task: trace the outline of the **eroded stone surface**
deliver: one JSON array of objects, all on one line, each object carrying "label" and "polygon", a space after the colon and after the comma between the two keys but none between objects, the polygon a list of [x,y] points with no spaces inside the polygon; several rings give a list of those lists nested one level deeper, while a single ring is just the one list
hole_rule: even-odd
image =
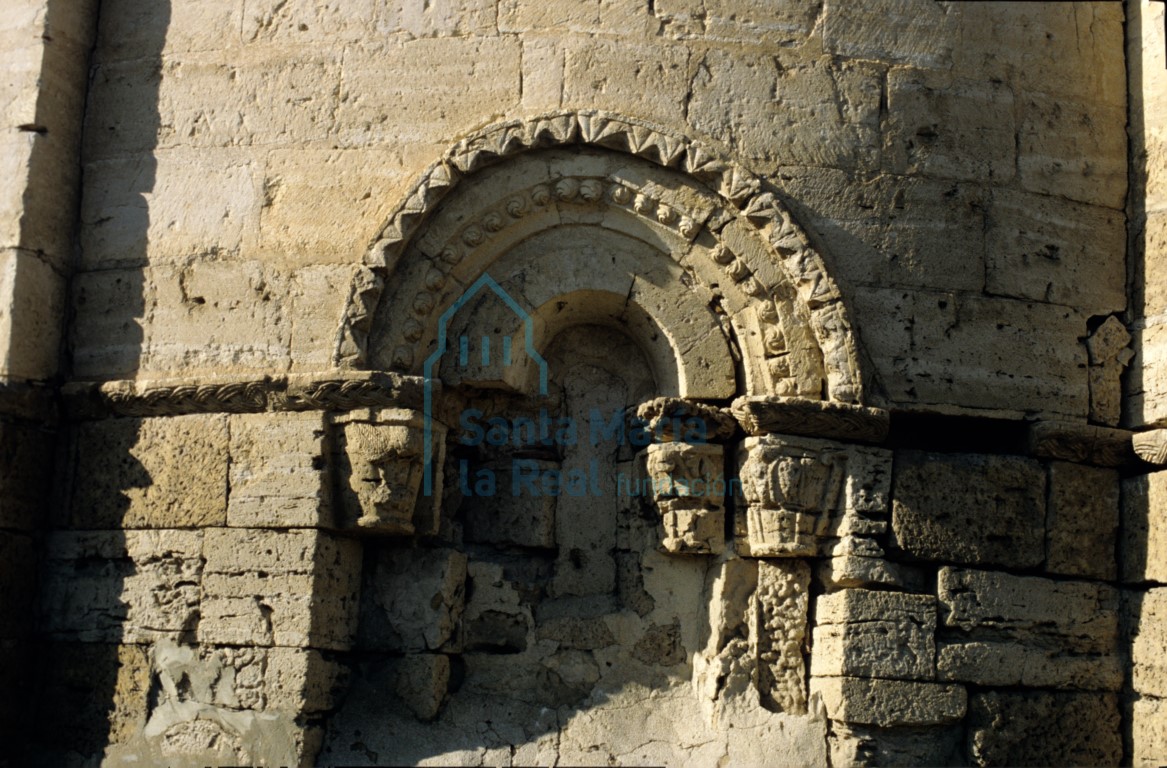
[{"label": "eroded stone surface", "polygon": [[1117,764],[1121,758],[1122,748],[1117,697],[1113,694],[1104,694],[1029,692],[1025,693],[992,691],[971,696],[969,702],[968,760],[974,765],[1020,765],[1038,763],[1097,765]]},{"label": "eroded stone surface", "polygon": [[947,684],[847,677],[813,677],[810,686],[811,693],[820,695],[831,719],[851,723],[885,727],[932,725],[954,722],[964,716],[967,705],[967,695],[964,686]]},{"label": "eroded stone surface", "polygon": [[937,669],[939,678],[1000,686],[1015,685],[1092,690],[1116,690],[1122,683],[1122,660],[1118,654],[1118,592],[1109,585],[1079,581],[1055,581],[1034,577],[1022,577],[1001,573],[946,567],[941,569],[938,580],[942,627],[948,630],[942,635],[937,647]]},{"label": "eroded stone surface", "polygon": [[936,599],[932,596],[857,589],[845,589],[816,599],[816,622],[810,672],[815,676],[843,676],[931,680],[935,678],[936,652],[934,637],[936,626]]},{"label": "eroded stone surface", "polygon": [[331,649],[348,649],[356,626],[361,562],[360,550],[356,542],[317,530],[208,529],[206,533],[198,640],[208,643]]},{"label": "eroded stone surface", "polygon": [[253,414],[233,416],[230,420],[230,490],[227,511],[227,524],[232,527],[326,527],[332,522],[331,497],[326,470],[325,423],[320,413],[288,414]]},{"label": "eroded stone surface", "polygon": [[370,649],[400,651],[437,651],[454,638],[463,611],[467,571],[466,555],[450,550],[384,548],[373,553],[367,571],[366,585],[362,592],[361,645]]},{"label": "eroded stone surface", "polygon": [[1119,506],[1119,479],[1117,471],[1058,462],[1049,464],[1049,491],[1046,521],[1046,571],[1056,574],[1108,580],[1116,579],[1117,568],[1115,554]]},{"label": "eroded stone surface", "polygon": [[75,452],[74,481],[70,502],[70,524],[82,529],[141,528],[190,528],[225,524],[227,508],[228,438],[227,418],[222,415],[195,415],[172,418],[118,419],[78,424],[73,443]]},{"label": "eroded stone surface", "polygon": [[906,552],[922,559],[1021,568],[1039,565],[1044,560],[1045,477],[1039,463],[1028,459],[970,454],[934,454],[906,451],[897,454],[892,527],[895,543]]},{"label": "eroded stone surface", "polygon": [[207,616],[200,587],[207,568],[204,562],[204,532],[164,530],[160,531],[59,532],[52,535],[46,545],[48,563],[42,598],[47,618],[46,631],[54,638],[87,642],[144,643],[163,638],[174,639],[187,638],[202,627]]}]

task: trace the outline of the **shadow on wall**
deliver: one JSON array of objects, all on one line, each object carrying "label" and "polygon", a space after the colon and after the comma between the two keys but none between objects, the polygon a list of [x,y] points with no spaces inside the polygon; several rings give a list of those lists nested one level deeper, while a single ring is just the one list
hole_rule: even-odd
[{"label": "shadow on wall", "polygon": [[[69,425],[62,438],[48,519],[53,530],[47,536],[42,572],[37,651],[31,673],[38,682],[23,702],[33,721],[19,739],[4,744],[19,765],[70,765],[101,759],[106,747],[142,725],[131,710],[131,702],[149,696],[151,655],[148,634],[132,632],[127,620],[134,609],[127,594],[138,571],[132,559],[146,532],[122,530],[136,526],[126,519],[134,489],[150,488],[154,479],[129,450],[138,443],[139,419],[119,419]],[[65,379],[133,377],[142,356],[145,280],[142,268],[74,272],[68,305],[72,315],[67,331]],[[93,105],[109,97],[118,70],[100,55],[124,27],[109,20],[123,13],[124,4],[105,2],[99,11],[96,47],[90,57],[88,93],[75,96],[85,99],[85,125],[81,138],[81,165],[89,171],[95,149],[121,129],[157,136],[160,123],[157,75],[149,92],[136,91],[134,104],[149,106],[120,111],[118,126],[97,128],[92,121]],[[112,216],[106,225],[118,228],[126,262],[146,264],[149,221],[148,195],[154,188],[156,163],[151,145],[133,159],[134,171],[123,173],[117,196],[132,203],[114,210],[103,185],[83,184],[78,238],[85,243],[85,230]],[[160,69],[171,7],[170,0],[157,0],[141,6],[139,62]],[[47,1],[49,29],[75,26],[78,12],[73,2]],[[118,470],[81,489],[75,481],[87,459],[103,458]],[[61,167],[31,173],[56,195],[71,186],[61,182]],[[47,83],[50,92],[61,84]]]},{"label": "shadow on wall", "polygon": [[[638,475],[636,451],[628,444],[589,441],[587,431],[592,412],[607,414],[653,397],[656,386],[642,352],[620,331],[582,324],[561,332],[546,350],[551,388],[547,398],[523,399],[469,388],[459,392],[464,414],[480,411],[483,423],[534,419],[541,408],[582,427],[578,443],[514,446],[466,440],[466,431],[451,436],[439,544],[421,547],[389,539],[365,545],[361,614],[349,691],[330,718],[319,765],[478,764],[714,764],[727,758],[742,764],[825,762],[826,723],[808,717],[798,650],[796,682],[767,676],[781,666],[757,647],[768,642],[757,615],[772,616],[760,607],[764,566],[740,559],[727,564],[707,555],[660,553],[660,514],[649,499],[631,494],[620,482]],[[550,496],[513,492],[517,461],[531,469],[588,479],[588,492]],[[788,594],[805,619],[806,584]],[[793,582],[801,564],[771,566]]]}]

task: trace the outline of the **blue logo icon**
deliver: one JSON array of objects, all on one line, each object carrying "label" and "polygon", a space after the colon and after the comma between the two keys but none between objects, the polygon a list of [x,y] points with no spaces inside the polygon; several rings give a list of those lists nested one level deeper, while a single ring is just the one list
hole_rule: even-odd
[{"label": "blue logo icon", "polygon": [[[423,492],[428,498],[434,494],[433,395],[433,387],[435,379],[435,367],[450,348],[448,325],[456,313],[485,289],[492,291],[524,324],[524,351],[538,367],[538,394],[543,397],[548,396],[548,366],[546,360],[536,351],[534,343],[534,322],[528,313],[488,273],[484,273],[464,291],[461,297],[441,314],[438,325],[437,347],[424,363],[424,473]],[[492,355],[501,354],[502,366],[507,367],[513,364],[512,336],[504,336],[499,344],[492,345],[490,336],[483,336],[477,340],[477,362],[485,367],[492,364]],[[463,335],[457,338],[457,365],[464,370],[472,365],[472,339]]]}]

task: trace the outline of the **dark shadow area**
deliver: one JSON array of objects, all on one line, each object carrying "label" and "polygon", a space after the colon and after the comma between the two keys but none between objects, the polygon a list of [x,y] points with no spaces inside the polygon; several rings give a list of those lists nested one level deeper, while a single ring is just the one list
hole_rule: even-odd
[{"label": "dark shadow area", "polygon": [[[672,746],[700,742],[699,731],[714,735],[694,686],[694,658],[708,641],[708,578],[716,557],[660,554],[660,515],[650,497],[634,497],[618,484],[637,472],[638,448],[625,442],[589,439],[596,411],[608,418],[654,396],[656,384],[641,351],[619,330],[584,325],[567,328],[545,349],[552,388],[544,397],[464,387],[446,393],[458,397],[460,414],[477,414],[450,426],[440,535],[418,543],[397,539],[369,540],[365,546],[360,627],[350,662],[352,683],[329,723],[319,765],[406,765],[428,760],[493,762],[501,756],[518,764],[606,762],[625,743],[632,745],[620,759],[657,765]],[[530,491],[550,477],[562,484],[556,497]],[[575,427],[579,433],[575,443],[556,430]],[[519,433],[540,422],[542,412],[549,429]],[[574,476],[579,494],[566,491]],[[515,431],[502,438],[502,422]]]},{"label": "dark shadow area", "polygon": [[[31,653],[22,659],[4,652],[5,669],[19,670],[19,695],[0,695],[19,715],[11,718],[0,712],[0,727],[13,726],[12,738],[0,738],[0,755],[10,755],[11,764],[57,766],[101,759],[106,747],[142,724],[133,717],[133,704],[149,696],[151,654],[140,638],[128,637],[124,623],[129,609],[122,592],[138,568],[127,552],[128,538],[122,527],[130,499],[122,492],[151,485],[152,480],[129,451],[139,441],[137,420],[71,423],[62,407],[59,441],[41,425],[21,429],[41,433],[12,447],[15,467],[26,487],[37,487],[34,518],[39,554],[27,573],[40,575],[40,591],[34,598],[30,587],[20,609],[36,619]],[[141,268],[79,273],[86,210],[102,210],[104,191],[113,192],[117,184],[85,184],[82,179],[106,172],[90,153],[105,140],[92,121],[96,103],[110,113],[112,65],[101,58],[100,49],[125,28],[122,4],[95,0],[47,0],[42,71],[35,123],[27,128],[35,137],[24,209],[37,216],[38,233],[59,253],[52,266],[59,280],[60,332],[51,334],[54,359],[61,348],[60,380],[133,376],[143,356],[144,277]],[[138,202],[112,213],[129,246],[123,256],[137,265],[146,262],[149,213],[146,197],[155,187],[153,146],[143,149],[134,173],[119,177],[127,189],[116,191]],[[78,499],[75,477],[81,453],[113,456],[120,466],[101,480],[103,495]],[[122,110],[118,120],[155,137],[160,126],[157,76],[134,93],[148,109]],[[160,71],[171,0],[149,3],[155,34],[144,38],[136,57]],[[96,500],[106,517],[78,509]],[[12,582],[4,579],[5,591],[12,592]]]},{"label": "dark shadow area", "polygon": [[909,449],[939,452],[1027,454],[1028,423],[1023,421],[922,413],[892,412],[887,440],[884,446],[893,449]]}]

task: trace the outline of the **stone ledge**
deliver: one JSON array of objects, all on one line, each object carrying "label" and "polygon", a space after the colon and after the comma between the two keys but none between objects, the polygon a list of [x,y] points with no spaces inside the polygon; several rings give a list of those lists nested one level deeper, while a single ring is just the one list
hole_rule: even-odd
[{"label": "stone ledge", "polygon": [[1132,433],[1121,429],[1059,421],[1045,421],[1034,423],[1029,429],[1029,452],[1037,458],[1092,464],[1105,467],[1116,467],[1126,465],[1135,458],[1131,448]]},{"label": "stone ledge", "polygon": [[776,432],[795,435],[879,443],[887,437],[889,424],[889,413],[885,410],[837,402],[818,401],[795,397],[750,396],[736,399],[731,408],[733,415],[749,435],[758,436]]},{"label": "stone ledge", "polygon": [[66,413],[72,418],[89,419],[111,416],[170,416],[197,413],[254,413],[278,411],[339,410],[379,406],[422,407],[424,399],[423,378],[386,372],[334,370],[315,374],[267,376],[261,378],[173,379],[134,381],[76,382],[65,385],[62,391]]}]

